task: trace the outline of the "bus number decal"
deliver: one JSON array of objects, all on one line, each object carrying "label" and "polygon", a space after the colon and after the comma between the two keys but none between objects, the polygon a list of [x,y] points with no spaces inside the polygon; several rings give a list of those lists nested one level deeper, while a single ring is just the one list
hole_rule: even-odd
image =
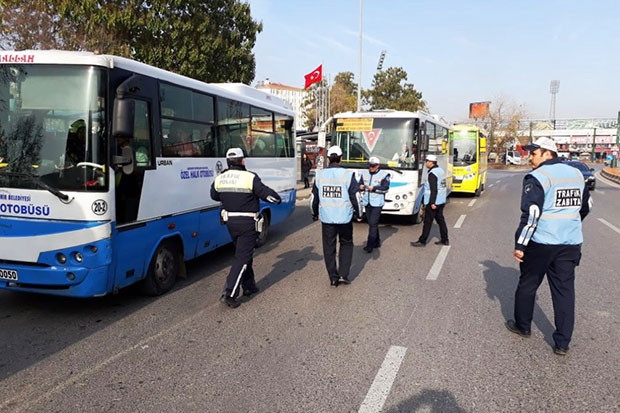
[{"label": "bus number decal", "polygon": [[108,205],[106,201],[101,199],[97,199],[99,200],[94,201],[91,207],[92,212],[97,215],[103,215],[107,212],[108,208]]}]

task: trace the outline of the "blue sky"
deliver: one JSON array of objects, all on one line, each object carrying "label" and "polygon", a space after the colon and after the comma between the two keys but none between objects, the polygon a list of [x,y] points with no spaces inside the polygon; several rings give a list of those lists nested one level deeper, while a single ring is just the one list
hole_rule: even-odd
[{"label": "blue sky", "polygon": [[[408,82],[421,92],[431,111],[451,121],[467,119],[469,103],[481,101],[503,101],[522,107],[531,118],[548,118],[551,104],[550,81],[560,80],[555,113],[557,119],[589,117],[616,118],[620,107],[620,0],[575,1],[571,0],[460,0],[363,0],[362,88],[370,88],[382,49],[386,51],[383,68],[401,67],[408,73]],[[249,0],[253,18],[263,23],[263,32],[259,33],[254,51],[256,56],[256,81],[266,79],[292,86],[303,87],[304,76],[322,63],[324,76],[333,78],[338,72],[351,71],[357,78],[359,71],[360,0]]]}]

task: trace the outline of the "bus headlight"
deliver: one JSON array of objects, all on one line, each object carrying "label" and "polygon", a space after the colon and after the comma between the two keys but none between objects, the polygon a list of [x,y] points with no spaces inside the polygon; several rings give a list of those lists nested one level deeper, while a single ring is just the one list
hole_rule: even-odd
[{"label": "bus headlight", "polygon": [[407,195],[405,193],[403,196],[403,200],[406,200],[407,199]]},{"label": "bus headlight", "polygon": [[83,256],[81,252],[75,252],[74,254],[74,258],[76,262],[81,263],[82,263],[83,259]]},{"label": "bus headlight", "polygon": [[57,261],[61,264],[65,264],[67,260],[67,257],[62,253],[58,253],[56,256]]},{"label": "bus headlight", "polygon": [[400,195],[396,195],[395,198],[396,200],[400,200]]}]

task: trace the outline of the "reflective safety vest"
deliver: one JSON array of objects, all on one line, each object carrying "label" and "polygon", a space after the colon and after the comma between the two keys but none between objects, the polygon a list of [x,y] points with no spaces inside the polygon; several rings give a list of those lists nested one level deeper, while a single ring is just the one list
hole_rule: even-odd
[{"label": "reflective safety vest", "polygon": [[[442,168],[437,166],[433,168],[428,172],[434,174],[437,178],[437,194],[435,202],[435,205],[441,205],[446,203],[447,195],[446,175]],[[430,200],[431,192],[430,185],[427,178],[424,183],[424,204],[428,205]]]},{"label": "reflective safety vest", "polygon": [[317,171],[315,179],[315,185],[317,186],[319,198],[319,217],[322,223],[333,224],[340,224],[349,223],[352,219],[354,210],[350,200],[348,191],[353,176],[353,172],[340,167],[330,167]]},{"label": "reflective safety vest", "polygon": [[255,176],[253,173],[245,170],[233,169],[229,169],[215,178],[215,189],[219,192],[231,192],[252,193],[253,187],[253,180]]},{"label": "reflective safety vest", "polygon": [[[363,205],[365,206],[369,205],[376,207],[380,207],[384,206],[385,200],[385,194],[383,193],[372,192],[367,190],[363,191]],[[367,170],[361,172],[361,175],[366,186],[376,186],[380,184],[384,178],[390,174],[380,169],[376,173],[372,174]]]},{"label": "reflective safety vest", "polygon": [[531,240],[537,243],[551,245],[575,245],[583,243],[582,227],[580,211],[582,205],[584,186],[584,180],[580,171],[573,167],[560,163],[548,165],[543,165],[530,173],[541,185],[544,191],[544,201],[542,212]]}]

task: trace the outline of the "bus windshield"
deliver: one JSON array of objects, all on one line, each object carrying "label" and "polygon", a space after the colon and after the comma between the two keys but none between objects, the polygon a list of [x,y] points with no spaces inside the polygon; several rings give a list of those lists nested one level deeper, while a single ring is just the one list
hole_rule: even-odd
[{"label": "bus windshield", "polygon": [[104,71],[93,67],[15,64],[0,66],[0,187],[34,189],[43,185],[60,190],[102,190],[106,187],[105,174],[106,144],[103,132],[105,121],[105,92]]},{"label": "bus windshield", "polygon": [[450,132],[452,135],[452,144],[453,162],[454,166],[469,165],[475,163],[477,160],[477,132],[472,130],[466,130],[464,131]]},{"label": "bus windshield", "polygon": [[363,164],[365,167],[368,160],[372,155],[380,159],[381,164],[406,169],[416,169],[415,154],[417,143],[414,138],[414,119],[384,118],[350,118],[352,119],[342,118],[336,120],[337,143],[343,151],[342,164]]}]

